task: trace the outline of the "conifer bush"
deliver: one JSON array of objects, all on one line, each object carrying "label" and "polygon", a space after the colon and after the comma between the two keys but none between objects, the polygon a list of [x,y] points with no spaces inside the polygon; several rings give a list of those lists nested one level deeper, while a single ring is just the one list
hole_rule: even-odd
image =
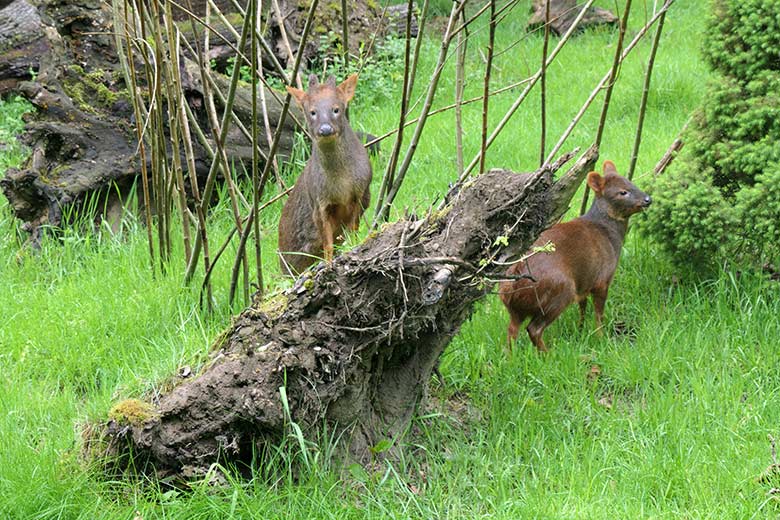
[{"label": "conifer bush", "polygon": [[654,180],[651,187],[655,204],[642,223],[645,233],[659,241],[677,262],[705,267],[728,257],[747,263],[759,263],[780,255],[780,11],[777,0],[714,0],[703,46],[703,55],[717,75],[708,85],[704,104],[696,113],[684,138],[686,147],[677,162],[662,176]]}]

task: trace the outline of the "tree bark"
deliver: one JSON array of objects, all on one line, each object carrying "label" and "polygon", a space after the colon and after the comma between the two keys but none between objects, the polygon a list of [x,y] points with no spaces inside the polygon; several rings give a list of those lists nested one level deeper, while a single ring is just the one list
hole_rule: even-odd
[{"label": "tree bark", "polygon": [[[565,34],[581,10],[581,4],[576,0],[550,0],[550,29],[558,36]],[[617,25],[618,17],[608,10],[597,7],[590,7],[579,25],[577,30],[584,30],[585,28],[602,25]],[[532,30],[543,26],[545,22],[545,7],[547,0],[533,0],[532,15],[528,22],[528,29]]]},{"label": "tree bark", "polygon": [[[361,245],[298,279],[293,288],[267,302],[258,301],[236,318],[231,328],[214,344],[211,359],[195,378],[179,378],[175,388],[140,408],[148,410],[142,415],[121,412],[128,402],[116,405],[107,424],[92,426],[85,450],[129,465],[132,452],[133,467],[154,468],[158,474],[194,475],[216,461],[250,464],[253,453],[263,453],[266,445],[280,442],[290,419],[310,434],[326,422],[350,460],[366,461],[371,455],[370,448],[383,439],[396,440],[405,430],[426,392],[428,379],[445,347],[472,312],[474,303],[488,294],[494,278],[503,274],[507,260],[524,252],[543,229],[562,214],[596,150],[591,150],[586,160],[581,160],[554,185],[552,179],[553,168],[524,175],[497,169],[481,175],[461,190],[442,213],[394,223]],[[291,417],[286,417],[279,388],[285,387]]]}]

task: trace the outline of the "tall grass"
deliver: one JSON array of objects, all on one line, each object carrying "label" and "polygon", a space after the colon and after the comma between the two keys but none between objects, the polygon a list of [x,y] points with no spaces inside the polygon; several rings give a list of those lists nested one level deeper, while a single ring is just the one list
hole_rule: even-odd
[{"label": "tall grass", "polygon": [[[0,517],[5,518],[286,518],[765,518],[780,515],[776,498],[766,493],[780,482],[759,483],[756,478],[771,462],[768,433],[777,436],[780,420],[779,286],[755,274],[724,271],[709,282],[675,269],[640,234],[630,233],[607,307],[608,328],[616,330],[602,339],[591,332],[592,312],[584,330],[576,328],[577,311],[569,311],[548,330],[551,352],[542,357],[528,346],[508,354],[504,345],[507,320],[498,298],[488,297],[444,354],[441,367],[447,386],[434,386],[431,404],[416,418],[400,462],[338,472],[328,463],[328,432],[304,432],[305,440],[294,429],[273,455],[279,464],[259,469],[248,479],[229,478],[223,485],[210,485],[208,475],[188,493],[145,482],[105,482],[79,461],[79,423],[104,417],[114,400],[148,392],[185,365],[194,369],[235,310],[227,307],[228,262],[215,270],[215,314],[200,314],[197,288],[182,288],[181,273],[149,274],[144,227],[130,219],[122,234],[65,231],[44,241],[41,252],[20,251],[15,222],[3,198],[0,207],[0,365],[6,383],[0,386]],[[705,2],[679,2],[670,12],[656,63],[636,180],[640,184],[699,101],[707,72],[697,56]],[[594,84],[610,66],[617,34],[603,29],[579,36],[548,71],[548,136],[555,138],[566,126]],[[422,211],[457,178],[453,113],[430,117],[408,180],[399,193],[393,218],[405,209]],[[600,153],[625,170],[630,157],[649,41],[622,67]],[[487,165],[530,171],[538,164],[539,109],[529,100],[487,154]],[[509,52],[500,53],[523,34],[525,6],[497,31],[493,81],[497,86],[521,79],[536,70],[542,43],[541,34],[524,37]],[[379,134],[397,125],[397,98],[381,105],[361,102],[361,84],[350,115],[356,127]],[[480,94],[484,67],[476,52],[488,36],[483,30],[469,46],[465,99]],[[464,109],[466,158],[478,153],[480,141],[481,108]],[[230,231],[232,219],[227,193],[209,215],[216,244]],[[274,251],[279,205],[260,215],[265,251]],[[0,132],[18,132],[19,103],[0,104]],[[564,148],[590,144],[598,121],[594,110]],[[424,42],[419,78],[425,78],[436,58],[436,41]],[[455,76],[448,70],[435,105],[451,102]],[[511,102],[511,92],[491,99],[490,120],[501,115]],[[282,285],[273,255],[265,254],[267,281],[273,287]],[[19,162],[19,151],[3,147],[0,165]],[[183,244],[174,243],[172,265],[183,265]],[[638,27],[646,15],[635,5],[629,27]],[[388,153],[373,159],[375,171],[383,171]],[[291,182],[302,166],[299,160],[288,174]]]}]

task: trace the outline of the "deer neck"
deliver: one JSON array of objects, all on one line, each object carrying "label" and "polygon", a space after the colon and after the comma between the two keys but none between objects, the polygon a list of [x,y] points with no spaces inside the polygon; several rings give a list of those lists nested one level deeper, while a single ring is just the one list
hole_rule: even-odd
[{"label": "deer neck", "polygon": [[617,253],[619,254],[623,244],[627,229],[627,218],[618,218],[609,211],[608,203],[602,197],[597,197],[590,209],[582,218],[598,225],[604,230],[608,239]]},{"label": "deer neck", "polygon": [[354,159],[351,152],[354,143],[351,143],[354,133],[350,128],[345,128],[341,136],[330,140],[317,140],[312,150],[314,160],[321,168],[327,177],[338,176],[348,173],[353,165]]}]

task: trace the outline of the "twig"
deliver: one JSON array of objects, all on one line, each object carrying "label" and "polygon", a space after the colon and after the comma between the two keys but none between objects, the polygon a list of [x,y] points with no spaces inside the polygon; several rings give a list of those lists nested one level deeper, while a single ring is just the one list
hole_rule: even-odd
[{"label": "twig", "polygon": [[345,73],[348,71],[349,61],[349,41],[348,4],[347,0],[341,0],[342,28],[342,54],[343,66]]},{"label": "twig", "polygon": [[[632,0],[626,0],[623,16],[620,26],[617,44],[604,101],[597,131],[597,135],[595,141],[596,146],[600,147],[606,123],[606,119],[610,103],[614,85],[616,81],[619,66],[622,61],[621,58],[623,43],[628,21]],[[583,215],[587,209],[587,205],[589,196],[589,186],[586,184],[579,215]]]},{"label": "twig", "polygon": [[[210,279],[213,268],[216,264],[216,261],[219,259],[237,231],[235,225],[231,230],[216,254],[213,261],[210,266],[206,268],[200,291],[200,304],[202,307],[203,292],[204,288],[210,287]],[[278,194],[259,207],[256,211],[259,214],[266,208],[290,193],[292,190],[292,186],[283,192]],[[251,212],[244,220],[246,223],[254,213],[256,209],[252,208]],[[205,242],[204,243],[204,257],[206,253]]]},{"label": "twig", "polygon": [[403,140],[403,132],[407,114],[409,87],[411,60],[411,26],[413,10],[413,0],[408,0],[405,31],[404,74],[403,86],[401,92],[401,104],[399,112],[399,121],[397,129],[396,138],[380,187],[377,197],[376,213],[380,213],[384,205],[385,197],[389,187],[393,185],[397,164]]},{"label": "twig", "polygon": [[680,149],[684,146],[684,141],[680,138],[676,138],[654,168],[654,175],[657,176],[663,173],[666,169],[673,161]]},{"label": "twig", "polygon": [[[142,183],[142,187],[144,199],[144,211],[146,226],[148,245],[150,256],[150,265],[152,272],[154,272],[155,254],[150,202],[149,175],[147,169],[146,152],[141,128],[140,124],[136,124],[136,136],[139,148]],[[127,42],[125,46],[126,52],[126,63],[129,67],[127,74],[128,86],[137,85],[138,83],[132,52],[129,17],[131,12],[129,0],[125,0],[124,5],[124,12],[125,16],[124,25],[124,36]],[[133,95],[131,96],[136,122],[142,121],[141,101],[136,93],[136,89],[132,88]]]},{"label": "twig", "polygon": [[634,144],[627,176],[629,180],[633,179],[639,152],[642,137],[642,133],[648,97],[649,95],[650,85],[656,54],[663,28],[666,12],[667,11],[663,11],[659,19],[652,45],[644,81],[642,97],[640,104],[640,109]]},{"label": "twig", "polygon": [[455,69],[455,123],[456,145],[456,157],[457,171],[460,176],[464,168],[463,147],[463,136],[462,113],[463,97],[465,85],[465,65],[468,37],[468,31],[463,31],[458,33],[457,54]]},{"label": "twig", "polygon": [[438,60],[428,87],[421,115],[410,143],[392,186],[389,186],[386,197],[381,208],[375,216],[372,227],[376,228],[379,223],[387,219],[389,211],[408,170],[414,155],[432,105],[451,41],[453,37],[454,24],[460,13],[465,7],[466,2],[453,2],[446,29],[442,38]]},{"label": "twig", "polygon": [[546,136],[546,65],[548,48],[550,31],[550,22],[549,18],[550,14],[550,0],[545,0],[545,12],[544,39],[542,51],[541,77],[540,80],[540,145],[540,167],[544,165],[545,160]]},{"label": "twig", "polygon": [[[527,78],[517,82],[507,85],[492,92],[488,95],[493,96],[503,93],[530,82],[533,78]],[[457,108],[457,102],[429,111],[428,116],[438,115],[439,114]],[[381,135],[366,143],[367,147],[383,140],[393,135],[397,132],[397,128],[389,131]],[[482,101],[484,95],[481,95],[462,101],[461,104],[463,106]],[[406,121],[404,127],[410,126],[416,123],[420,120],[421,116]]]},{"label": "twig", "polygon": [[411,78],[410,76],[407,92],[407,98],[411,100],[412,93],[414,86],[418,64],[419,57],[423,40],[423,36],[425,27],[429,4],[429,0],[423,0],[423,4],[418,19],[418,27],[414,53],[413,56],[411,68]]},{"label": "twig", "polygon": [[[539,79],[541,75],[541,69],[530,78],[526,87],[507,111],[504,116],[493,131],[487,141],[488,148],[499,134],[526,98],[535,84]],[[568,30],[561,39],[558,44],[550,54],[546,64],[548,67],[554,60],[560,51],[574,32],[594,0],[588,0],[582,7],[580,12]],[[459,190],[463,182],[478,163],[479,158],[477,155],[465,169],[457,181],[450,189],[444,200],[448,200],[451,196],[451,194]]]},{"label": "twig", "polygon": [[482,120],[482,124],[481,143],[479,159],[479,173],[485,172],[485,164],[487,148],[488,115],[489,103],[489,90],[494,50],[496,22],[496,17],[495,0],[490,0],[490,7],[489,35],[483,91]]},{"label": "twig", "polygon": [[[251,61],[250,68],[252,83],[252,113],[251,117],[252,131],[252,146],[253,154],[251,167],[252,171],[251,180],[252,178],[253,195],[252,208],[256,213],[259,205],[261,188],[258,175],[259,148],[257,140],[258,126],[257,96],[258,76],[258,56],[257,39],[255,35],[258,26],[259,14],[258,0],[250,0],[251,18],[252,32],[250,36],[251,40]],[[255,218],[253,230],[255,242],[256,283],[258,296],[262,298],[264,291],[262,263],[262,252],[259,219]],[[244,296],[248,301],[248,293]],[[263,110],[266,114],[264,103]]]},{"label": "twig", "polygon": [[[273,4],[273,10],[276,16],[279,27],[280,33],[284,47],[287,52],[289,61],[294,63],[295,59],[292,51],[287,34],[284,20],[278,0],[272,0]],[[300,78],[295,73],[290,80],[295,82],[298,88],[302,88],[302,84]],[[306,43],[302,40],[299,44],[298,54],[302,53],[302,46]]]},{"label": "twig", "polygon": [[[215,138],[217,146],[221,147],[227,136],[230,119],[227,119],[231,113],[239,78],[240,67],[235,66],[232,74],[224,109],[222,122],[218,128],[218,134]],[[198,64],[202,79],[204,95],[212,91],[206,87],[210,84],[207,79],[208,73],[204,62],[208,46],[208,30],[204,35],[204,48],[200,50],[200,44],[196,36],[196,44],[198,52]],[[202,204],[209,204],[216,177],[216,173],[220,162],[218,159],[219,153],[215,153],[206,180],[203,193]],[[202,244],[198,233],[193,249],[193,254],[187,266],[184,279],[185,283],[189,283],[194,273]],[[245,44],[248,30],[249,18],[244,19],[239,47],[243,48]],[[229,170],[225,170],[226,175],[229,176]],[[207,102],[211,96],[206,95]],[[193,29],[197,25],[192,23]],[[217,128],[213,128],[216,133]]]}]

